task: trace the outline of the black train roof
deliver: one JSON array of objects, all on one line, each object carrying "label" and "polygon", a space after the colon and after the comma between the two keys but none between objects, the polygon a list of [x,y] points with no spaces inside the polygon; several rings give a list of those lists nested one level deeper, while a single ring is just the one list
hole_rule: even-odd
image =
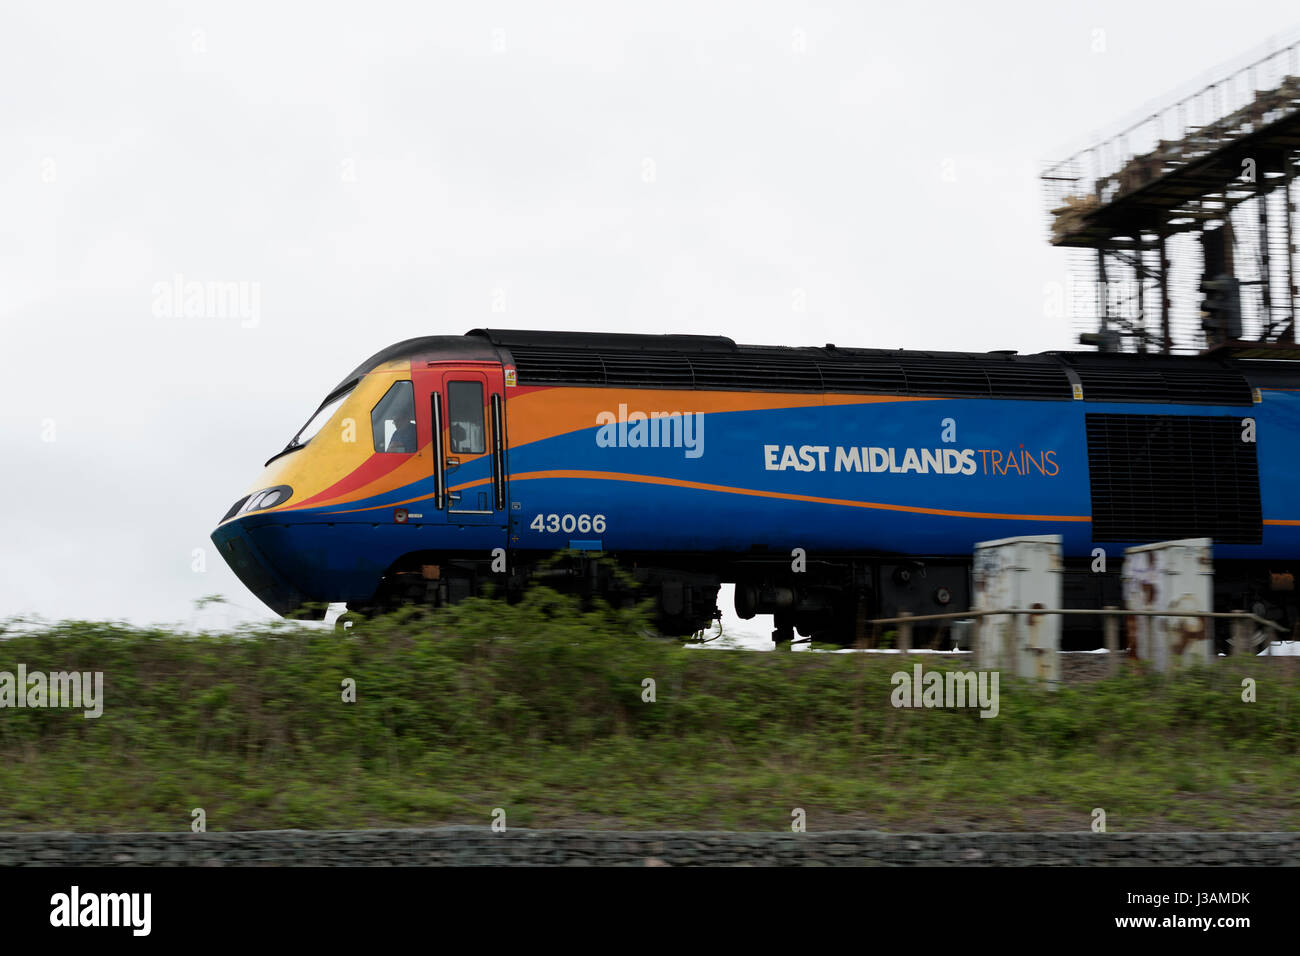
[{"label": "black train roof", "polygon": [[[824,347],[741,345],[723,336],[670,335],[475,329],[465,335],[501,348],[516,366],[520,385],[550,385],[893,394],[955,397],[1072,400],[1077,384],[1088,401],[1245,405],[1253,404],[1247,366],[1224,356],[1179,356],[1084,352],[1052,352],[1021,356],[1012,352],[976,353]],[[1300,381],[1300,374],[1269,361],[1268,379]]]}]

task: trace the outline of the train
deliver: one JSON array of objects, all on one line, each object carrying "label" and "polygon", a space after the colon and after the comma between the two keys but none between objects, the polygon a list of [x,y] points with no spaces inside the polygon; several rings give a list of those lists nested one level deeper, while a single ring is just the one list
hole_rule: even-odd
[{"label": "train", "polygon": [[[1119,574],[1125,547],[1181,537],[1213,539],[1216,610],[1249,609],[1296,633],[1300,619],[1294,582],[1300,559],[1300,361],[1274,349],[1226,348],[1189,356],[1061,351],[1032,354],[745,345],[723,336],[474,329],[464,334],[411,338],[376,353],[345,376],[219,522],[211,539],[245,587],[281,616],[333,602],[363,616],[414,603],[438,607],[487,593],[513,600],[541,581],[611,600],[652,600],[653,625],[665,635],[698,632],[716,618],[720,585],[733,583],[738,616],[772,615],[778,644],[801,636],[834,645],[861,641],[874,619],[969,609],[974,544],[1028,533],[1061,535],[1066,607],[1121,605]],[[1067,618],[1064,646],[1090,646],[1085,619]]]}]

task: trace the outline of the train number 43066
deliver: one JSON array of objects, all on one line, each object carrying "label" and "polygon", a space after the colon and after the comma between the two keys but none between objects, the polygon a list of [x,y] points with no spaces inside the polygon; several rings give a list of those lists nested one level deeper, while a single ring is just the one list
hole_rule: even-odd
[{"label": "train number 43066", "polygon": [[555,532],[604,533],[606,529],[606,517],[601,514],[593,515],[553,514],[538,514],[529,525],[530,529],[541,532]]}]

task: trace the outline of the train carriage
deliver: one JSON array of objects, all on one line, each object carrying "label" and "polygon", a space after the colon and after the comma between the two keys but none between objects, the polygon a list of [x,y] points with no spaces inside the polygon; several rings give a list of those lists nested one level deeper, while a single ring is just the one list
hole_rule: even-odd
[{"label": "train carriage", "polygon": [[[734,583],[739,615],[774,614],[778,641],[801,633],[841,644],[860,636],[867,618],[968,608],[974,542],[1023,534],[1060,533],[1065,548],[1067,606],[1119,604],[1117,575],[1125,546],[1160,540],[1206,536],[1214,539],[1217,609],[1250,608],[1294,629],[1298,623],[1293,573],[1300,553],[1300,510],[1292,491],[1300,428],[1300,376],[1293,361],[1221,351],[1196,357],[1057,352],[1033,355],[746,346],[724,337],[475,330],[466,335],[411,339],[377,353],[346,377],[219,524],[212,539],[243,582],[277,613],[291,614],[307,602],[344,602],[363,613],[409,601],[446,604],[494,587],[513,596],[541,576],[611,595],[621,586],[594,561],[547,562],[554,553],[613,556],[654,598],[660,629],[685,634],[709,623],[720,583]],[[1067,645],[1089,638],[1067,630]]]}]

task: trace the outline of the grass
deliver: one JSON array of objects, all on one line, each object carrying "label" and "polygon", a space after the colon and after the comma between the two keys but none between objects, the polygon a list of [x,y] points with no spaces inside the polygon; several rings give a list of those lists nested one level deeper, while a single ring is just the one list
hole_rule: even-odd
[{"label": "grass", "polygon": [[[1201,672],[1167,679],[1126,671],[1114,678],[1050,692],[1002,677],[999,716],[981,720],[975,710],[894,709],[890,676],[901,664],[872,655],[772,654],[691,649],[638,636],[644,623],[637,610],[581,610],[569,599],[540,588],[515,607],[475,600],[431,615],[371,621],[344,634],[280,626],[212,638],[93,622],[66,622],[0,639],[0,671],[103,671],[106,703],[98,721],[66,709],[0,709],[0,830],[187,830],[193,808],[203,808],[209,830],[487,824],[498,807],[512,826],[786,830],[795,807],[806,810],[809,829],[870,828],[893,830],[1088,829],[1094,807],[1105,809],[1109,830],[1295,829],[1300,823],[1300,681],[1263,660],[1221,661]],[[1242,703],[1240,684],[1246,674],[1258,681],[1257,703]],[[344,679],[356,682],[356,702],[342,701]],[[643,679],[655,680],[655,702],[643,701]]]}]

